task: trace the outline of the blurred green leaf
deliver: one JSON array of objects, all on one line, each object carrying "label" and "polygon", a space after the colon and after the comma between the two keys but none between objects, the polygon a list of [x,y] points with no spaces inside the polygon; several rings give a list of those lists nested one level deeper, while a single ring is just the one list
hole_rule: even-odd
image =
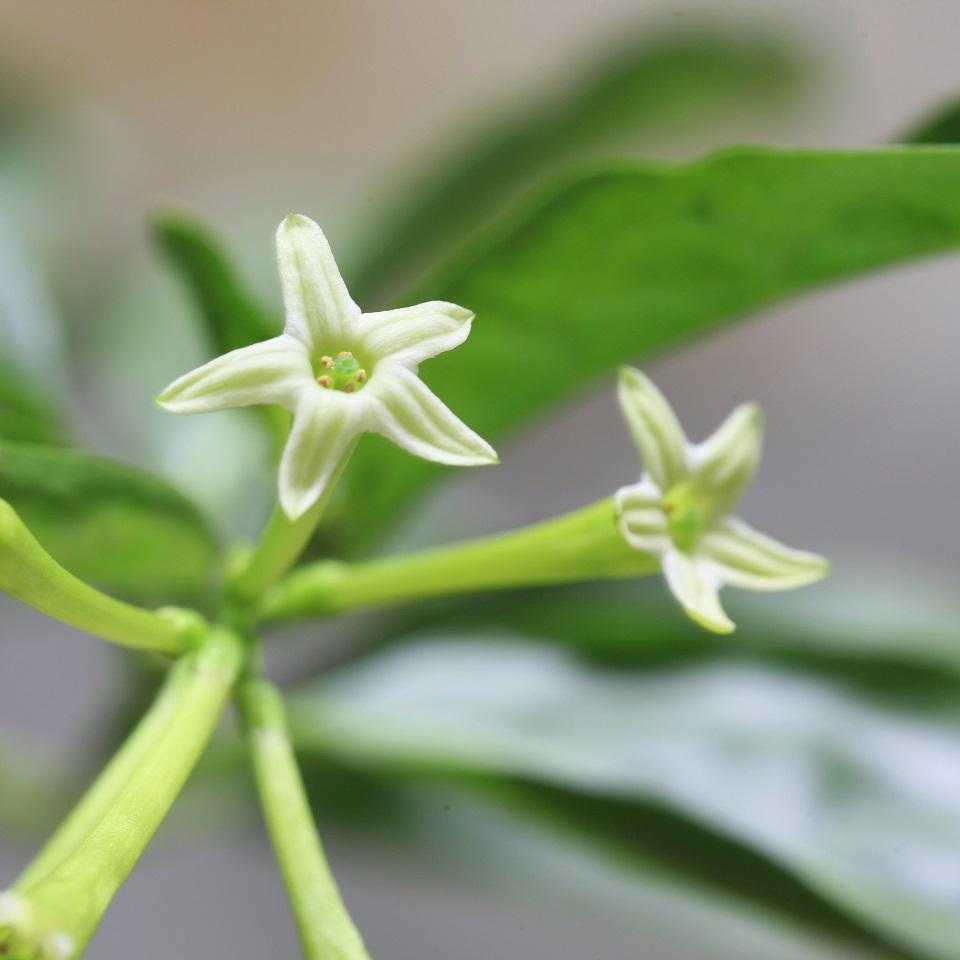
[{"label": "blurred green leaf", "polygon": [[0,437],[16,440],[34,441],[49,444],[60,444],[64,438],[63,427],[53,409],[53,405],[33,389],[22,374],[18,373],[12,365],[0,359]]},{"label": "blurred green leaf", "polygon": [[575,793],[627,803],[658,804],[750,848],[792,873],[798,880],[883,936],[922,956],[952,960],[960,934],[960,917],[954,907],[960,886],[960,724],[957,709],[902,712],[882,709],[849,693],[841,684],[757,663],[705,663],[645,673],[586,669],[564,653],[506,635],[469,634],[446,639],[426,639],[380,655],[301,692],[292,711],[298,741],[305,747],[395,773],[499,776],[545,783]]},{"label": "blurred green leaf", "polygon": [[[153,237],[181,277],[197,306],[213,356],[276,336],[282,325],[279,319],[261,307],[241,283],[227,256],[211,233],[197,219],[181,213],[166,212],[155,214],[151,224]],[[275,439],[282,440],[286,436],[289,418],[285,411],[272,407],[261,407],[255,411],[270,428]]]},{"label": "blurred green leaf", "polygon": [[[481,435],[493,440],[625,361],[647,356],[791,295],[870,270],[960,246],[960,152],[939,148],[893,148],[863,152],[816,152],[743,148],[720,152],[690,164],[613,163],[567,177],[491,228],[434,278],[404,298],[405,302],[436,298],[467,305],[478,313],[471,337],[462,348],[424,364],[422,374],[430,386]],[[355,545],[386,529],[437,469],[373,438],[362,442],[347,473],[355,495],[345,508]]]},{"label": "blurred green leaf", "polygon": [[661,581],[611,582],[558,589],[522,591],[500,596],[495,604],[485,597],[428,604],[396,614],[391,633],[378,624],[379,644],[401,642],[405,634],[425,629],[453,632],[478,629],[519,632],[568,649],[593,662],[607,666],[655,668],[714,658],[757,658],[837,677],[876,696],[888,696],[900,703],[929,703],[932,697],[953,701],[960,695],[960,653],[955,624],[960,621],[960,607],[952,595],[910,578],[879,572],[872,577],[835,575],[812,588],[767,597],[734,592],[725,601],[738,625],[734,638],[718,637],[689,621]]},{"label": "blurred green leaf", "polygon": [[473,876],[490,874],[500,892],[515,897],[540,888],[569,901],[568,909],[627,922],[644,933],[644,946],[670,948],[667,956],[769,960],[806,959],[816,956],[907,960],[905,956],[824,901],[784,871],[747,849],[657,806],[606,799],[535,784],[508,781],[438,782],[429,779],[423,786],[421,844],[435,857],[447,847],[461,851]]},{"label": "blurred green leaf", "polygon": [[61,769],[49,770],[50,765],[40,763],[37,758],[42,751],[29,752],[4,740],[0,744],[0,780],[4,786],[0,793],[0,826],[6,838],[39,835],[44,830],[49,830],[66,811],[70,782]]},{"label": "blurred green leaf", "polygon": [[907,130],[905,134],[898,138],[898,142],[921,145],[952,145],[960,143],[960,104],[951,102],[926,116],[916,127]]},{"label": "blurred green leaf", "polygon": [[152,218],[151,227],[153,238],[182,279],[197,306],[213,355],[224,353],[272,337],[279,332],[280,322],[259,306],[242,284],[226,255],[210,231],[196,219],[185,213],[159,212]]},{"label": "blurred green leaf", "polygon": [[392,192],[404,197],[403,203],[377,232],[355,274],[355,296],[363,303],[374,300],[385,286],[429,261],[430,256],[464,240],[471,230],[500,210],[520,188],[569,162],[599,149],[628,146],[639,134],[692,127],[735,109],[780,103],[797,88],[803,71],[793,51],[777,38],[758,35],[748,28],[734,31],[701,27],[695,32],[673,30],[624,38],[588,64],[565,64],[565,74],[546,97],[532,94],[523,106],[495,119],[452,154],[446,156],[405,190]]},{"label": "blurred green leaf", "polygon": [[118,463],[59,448],[2,440],[0,444],[0,496],[12,504],[44,547],[69,571],[108,590],[133,599],[152,603],[197,597],[208,583],[216,553],[216,543],[195,507],[164,480]]}]

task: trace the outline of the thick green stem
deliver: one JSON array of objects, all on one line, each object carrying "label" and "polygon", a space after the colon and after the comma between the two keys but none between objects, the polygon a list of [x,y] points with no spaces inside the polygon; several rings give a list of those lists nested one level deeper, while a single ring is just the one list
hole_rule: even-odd
[{"label": "thick green stem", "polygon": [[12,896],[23,922],[8,933],[10,956],[45,943],[69,944],[69,951],[60,953],[65,959],[80,955],[109,905],[128,876],[170,808],[215,729],[244,660],[243,641],[230,632],[214,628],[199,649],[187,655],[170,676],[156,711],[134,735],[129,754],[105,775],[107,780],[82,802],[76,820],[52,851],[41,854],[46,870],[31,871],[37,878],[30,883],[20,882]]},{"label": "thick green stem", "polygon": [[0,590],[54,618],[77,628],[127,647],[175,655],[194,647],[202,634],[203,623],[200,617],[187,611],[148,611],[107,596],[75,577],[57,563],[43,548],[7,502],[0,499]]},{"label": "thick green stem", "polygon": [[358,607],[511,587],[554,584],[592,579],[636,577],[658,570],[657,559],[631,548],[617,531],[615,505],[611,498],[542,523],[503,534],[403,556],[356,564],[324,562],[303,567],[290,575],[266,595],[260,611],[263,619],[280,619],[309,615],[330,615]]},{"label": "thick green stem", "polygon": [[313,507],[297,520],[290,520],[279,507],[275,509],[259,544],[244,562],[242,567],[231,579],[226,588],[230,599],[245,606],[258,598],[294,565],[311,538],[341,475],[355,447],[355,442],[348,449],[341,460],[323,495]]},{"label": "thick green stem", "polygon": [[183,689],[196,669],[190,657],[183,657],[173,666],[153,704],[104,769],[17,881],[16,890],[25,890],[49,874],[67,858],[91,832],[131,779],[135,771],[152,752],[164,734],[182,695]]},{"label": "thick green stem", "polygon": [[271,683],[258,679],[244,685],[239,697],[261,802],[306,959],[311,960],[370,960],[365,946],[344,905],[339,890],[328,866],[309,806],[289,737],[283,701],[279,692]]}]

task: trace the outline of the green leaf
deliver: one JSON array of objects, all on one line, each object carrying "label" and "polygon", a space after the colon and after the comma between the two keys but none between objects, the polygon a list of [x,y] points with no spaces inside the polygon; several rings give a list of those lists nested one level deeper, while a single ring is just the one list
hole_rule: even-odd
[{"label": "green leaf", "polygon": [[16,440],[32,441],[49,444],[63,443],[64,436],[63,427],[50,402],[31,387],[24,376],[18,373],[14,367],[0,358],[0,437]]},{"label": "green leaf", "polygon": [[840,684],[755,662],[693,664],[647,673],[586,669],[562,652],[506,635],[469,635],[425,640],[380,655],[320,683],[295,698],[292,715],[298,740],[306,747],[395,773],[477,775],[539,782],[578,794],[626,803],[657,804],[755,851],[874,931],[918,955],[944,960],[955,958],[960,926],[955,904],[960,882],[960,719],[955,708],[929,708],[925,713],[885,710],[851,694]]},{"label": "green leaf", "polygon": [[156,213],[151,224],[154,240],[180,275],[197,305],[213,355],[224,353],[275,336],[280,325],[277,319],[258,305],[253,297],[242,285],[227,257],[210,231],[196,219],[185,214],[169,212]]},{"label": "green leaf", "polygon": [[[784,298],[875,269],[960,246],[960,152],[945,148],[893,148],[861,152],[817,152],[744,148],[720,152],[688,164],[613,163],[568,176],[491,228],[434,278],[402,299],[407,303],[438,297],[477,311],[472,336],[462,348],[424,364],[423,378],[459,416],[486,438],[495,439],[627,360],[641,359]],[[374,440],[363,441],[351,466],[353,496],[344,508],[355,544],[383,531],[436,472],[430,466]]]},{"label": "green leaf", "polygon": [[[282,326],[279,319],[259,305],[242,284],[227,256],[211,233],[197,220],[183,213],[164,212],[156,214],[152,221],[152,232],[155,240],[182,278],[196,305],[204,326],[212,357],[273,337]],[[256,407],[254,412],[269,430],[276,445],[282,444],[289,430],[289,417],[284,410],[273,407]]]},{"label": "green leaf", "polygon": [[686,618],[661,580],[593,584],[570,588],[518,592],[501,597],[495,605],[482,597],[420,606],[397,617],[392,635],[396,639],[425,628],[453,631],[487,629],[518,632],[573,650],[580,656],[608,666],[651,668],[713,658],[761,657],[785,665],[841,677],[875,695],[895,695],[900,702],[955,691],[960,677],[960,653],[954,625],[960,620],[960,607],[952,595],[905,576],[879,573],[869,578],[835,575],[811,588],[767,597],[733,592],[725,601],[739,624],[733,640],[706,632]]},{"label": "green leaf", "polygon": [[900,138],[899,142],[914,144],[931,144],[950,145],[960,143],[960,104],[952,101],[924,118],[916,127],[908,131]]},{"label": "green leaf", "polygon": [[622,40],[586,65],[565,63],[563,82],[552,86],[548,96],[532,95],[508,116],[498,116],[402,191],[405,201],[377,232],[352,280],[355,297],[367,304],[378,292],[452,243],[461,244],[469,232],[503,208],[520,188],[571,161],[597,150],[633,145],[639,135],[690,128],[750,106],[779,104],[796,89],[803,72],[793,52],[777,39],[743,28],[733,31],[700,27],[696,30],[648,32]]},{"label": "green leaf", "polygon": [[46,550],[70,572],[111,592],[148,604],[196,598],[208,583],[216,555],[216,543],[196,508],[165,481],[118,463],[59,448],[1,440],[0,445],[0,497],[10,502]]},{"label": "green leaf", "polygon": [[785,872],[750,851],[657,806],[618,801],[523,782],[431,781],[413,783],[423,826],[418,838],[433,862],[454,850],[470,865],[471,877],[488,876],[502,896],[529,894],[530,889],[545,888],[570,912],[611,918],[636,930],[636,956],[671,947],[668,956],[746,960],[806,960],[811,957],[907,959],[811,892]]}]

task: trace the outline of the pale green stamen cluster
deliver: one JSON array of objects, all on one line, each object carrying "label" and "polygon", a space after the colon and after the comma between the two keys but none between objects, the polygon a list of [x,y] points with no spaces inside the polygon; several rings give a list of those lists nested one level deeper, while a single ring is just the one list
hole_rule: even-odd
[{"label": "pale green stamen cluster", "polygon": [[667,529],[671,539],[677,548],[685,552],[693,550],[700,538],[719,511],[707,493],[692,483],[686,482],[674,486],[663,495],[662,507],[667,519]]},{"label": "pale green stamen cluster", "polygon": [[362,388],[367,380],[367,372],[360,362],[351,351],[341,351],[334,357],[327,355],[322,356],[318,362],[317,383],[322,387],[347,393],[352,393]]}]

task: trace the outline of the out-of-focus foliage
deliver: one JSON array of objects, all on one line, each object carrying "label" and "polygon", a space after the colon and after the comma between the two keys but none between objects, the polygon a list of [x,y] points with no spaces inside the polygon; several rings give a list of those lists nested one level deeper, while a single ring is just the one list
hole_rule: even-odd
[{"label": "out-of-focus foliage", "polygon": [[[570,176],[494,226],[438,274],[403,299],[412,302],[438,298],[468,305],[478,313],[470,339],[458,353],[443,356],[423,366],[423,379],[483,436],[495,438],[624,361],[650,354],[772,302],[840,278],[960,245],[960,158],[949,150],[899,148],[859,153],[787,151],[745,148],[725,151],[690,164],[616,163]],[[372,438],[360,446],[346,475],[354,505],[346,507],[354,542],[385,528],[436,470]]]},{"label": "out-of-focus foliage", "polygon": [[209,582],[216,553],[216,543],[195,507],[165,481],[121,464],[65,449],[4,440],[0,442],[0,496],[11,503],[43,546],[67,569],[83,578],[125,596],[151,603],[198,597]]},{"label": "out-of-focus foliage", "polygon": [[[194,218],[178,213],[159,213],[152,221],[152,234],[159,247],[167,256],[185,282],[196,305],[209,342],[211,357],[275,336],[282,327],[281,321],[265,311],[245,288],[213,236]],[[289,427],[289,416],[281,408],[262,407],[255,410],[280,445]]]},{"label": "out-of-focus foliage", "polygon": [[924,145],[952,145],[960,143],[960,105],[955,102],[951,102],[923,119],[916,127],[908,130],[900,140],[905,143]]},{"label": "out-of-focus foliage", "polygon": [[[690,164],[611,163],[569,175],[491,227],[428,281],[401,299],[406,303],[440,298],[468,305],[478,313],[470,340],[459,352],[430,361],[423,369],[424,380],[484,436],[496,438],[625,361],[646,356],[779,299],[849,275],[960,246],[960,166],[954,153],[920,147],[844,153],[745,148],[721,152]],[[350,520],[350,542],[355,550],[389,527],[438,471],[373,437],[364,441],[351,463],[337,514]],[[224,266],[203,270],[203,263],[222,261],[201,232],[190,231],[190,277],[203,277],[201,303],[249,302]]]},{"label": "out-of-focus foliage", "polygon": [[0,792],[0,829],[7,836],[33,831],[40,827],[48,829],[55,817],[64,815],[65,784],[60,776],[51,776],[45,771],[41,771],[35,758],[21,748],[4,741],[0,745],[0,779],[5,787]]},{"label": "out-of-focus foliage", "polygon": [[377,823],[384,835],[429,859],[431,872],[461,868],[471,879],[484,878],[503,894],[520,899],[539,897],[544,890],[568,903],[571,910],[611,920],[641,932],[650,941],[675,945],[681,955],[706,960],[808,960],[813,955],[867,960],[908,960],[905,954],[890,947],[811,892],[785,872],[734,841],[724,839],[657,805],[587,795],[539,783],[506,778],[406,770],[404,780],[373,773],[363,759],[347,767],[307,747],[301,756],[317,811],[327,831]]},{"label": "out-of-focus foliage", "polygon": [[212,234],[197,219],[181,213],[161,212],[152,219],[152,233],[159,247],[166,255],[188,287],[195,302],[209,342],[211,357],[275,336],[282,326],[278,317],[269,316],[245,288]]},{"label": "out-of-focus foliage", "polygon": [[352,288],[364,300],[371,299],[435,256],[444,256],[451,244],[461,244],[471,231],[503,208],[520,188],[569,162],[597,151],[629,146],[638,135],[683,130],[738,109],[780,105],[803,86],[806,73],[795,51],[778,38],[741,30],[709,29],[702,26],[695,32],[645,33],[620,42],[585,67],[577,63],[543,96],[530,95],[521,107],[474,132],[460,150],[437,161],[411,185],[393,196],[396,208],[385,229],[379,224],[352,279]]},{"label": "out-of-focus foliage", "polygon": [[63,442],[63,428],[50,400],[40,395],[25,376],[17,371],[10,363],[0,359],[0,437],[16,440],[33,441],[50,444]]},{"label": "out-of-focus foliage", "polygon": [[952,896],[960,880],[960,741],[956,710],[931,705],[919,714],[885,709],[847,691],[840,683],[755,662],[693,664],[647,673],[586,669],[562,653],[511,635],[474,634],[419,640],[365,662],[303,694],[293,716],[303,746],[395,773],[499,776],[557,786],[576,795],[662,805],[747,846],[793,873],[802,883],[916,955],[952,959],[960,930]]}]

